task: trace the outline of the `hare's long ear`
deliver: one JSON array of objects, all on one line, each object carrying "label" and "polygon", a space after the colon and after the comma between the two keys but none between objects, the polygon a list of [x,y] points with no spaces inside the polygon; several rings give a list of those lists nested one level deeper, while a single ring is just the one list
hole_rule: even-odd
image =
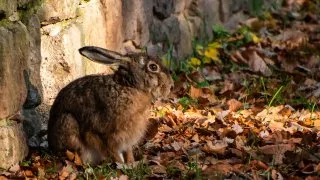
[{"label": "hare's long ear", "polygon": [[95,62],[106,64],[118,63],[130,61],[130,58],[127,57],[119,53],[102,48],[93,46],[86,46],[79,49],[80,54]]}]

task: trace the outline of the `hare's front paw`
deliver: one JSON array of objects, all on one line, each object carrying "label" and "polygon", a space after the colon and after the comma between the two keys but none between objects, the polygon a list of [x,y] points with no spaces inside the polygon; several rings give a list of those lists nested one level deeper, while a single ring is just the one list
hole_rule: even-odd
[{"label": "hare's front paw", "polygon": [[130,148],[124,151],[124,152],[117,149],[110,150],[112,151],[110,152],[114,161],[114,162],[123,163],[133,163],[134,161],[134,157],[133,153],[132,148]]},{"label": "hare's front paw", "polygon": [[133,163],[134,161],[134,157],[133,152],[131,147],[130,149],[129,149],[125,152],[124,152],[126,163]]}]

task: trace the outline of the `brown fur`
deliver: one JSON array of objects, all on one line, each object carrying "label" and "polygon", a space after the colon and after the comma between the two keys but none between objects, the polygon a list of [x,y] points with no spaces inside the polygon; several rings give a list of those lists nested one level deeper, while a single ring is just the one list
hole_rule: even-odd
[{"label": "brown fur", "polygon": [[[99,163],[110,156],[117,162],[134,162],[132,148],[143,136],[147,127],[147,119],[151,104],[154,99],[165,97],[169,92],[173,84],[172,80],[166,68],[157,60],[152,59],[143,54],[136,54],[124,57],[130,59],[130,61],[120,61],[120,65],[118,71],[111,75],[96,75],[86,76],[72,82],[60,91],[50,111],[50,117],[48,125],[48,136],[49,148],[56,152],[63,152],[68,149],[79,153],[83,162],[93,164]],[[149,63],[156,63],[161,70],[158,72],[151,72],[149,68]],[[89,53],[97,54],[93,46],[93,50],[89,49]],[[140,62],[141,57],[145,59],[144,63]],[[110,58],[116,63],[118,60]],[[110,62],[105,63],[110,65]],[[125,155],[124,160],[122,155]]]}]

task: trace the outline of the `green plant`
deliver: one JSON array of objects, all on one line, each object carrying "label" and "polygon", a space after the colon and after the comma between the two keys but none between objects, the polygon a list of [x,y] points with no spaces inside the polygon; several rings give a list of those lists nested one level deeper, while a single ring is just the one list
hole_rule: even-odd
[{"label": "green plant", "polygon": [[112,168],[112,165],[109,163],[105,163],[101,165],[100,165],[95,168],[95,172],[98,174],[102,174],[106,179],[109,179],[113,177],[116,177],[118,173],[116,169]]},{"label": "green plant", "polygon": [[28,167],[29,166],[33,163],[32,162],[31,160],[24,160],[19,164],[22,166]]},{"label": "green plant", "polygon": [[315,101],[312,105],[311,109],[311,113],[310,117],[311,115],[310,119],[313,119],[312,115],[313,115],[316,105],[316,103]]},{"label": "green plant", "polygon": [[168,166],[166,169],[166,170],[168,177],[172,178],[173,177],[180,177],[182,176],[182,172],[179,168],[172,166]]},{"label": "green plant", "polygon": [[188,108],[190,108],[188,107],[192,104],[196,104],[197,102],[197,100],[193,99],[190,97],[185,96],[185,97],[180,98],[178,102],[180,104],[181,104],[184,110]]},{"label": "green plant", "polygon": [[268,111],[269,109],[273,104],[273,103],[276,99],[276,98],[280,97],[281,92],[283,88],[283,86],[280,86],[280,87],[273,96],[271,100],[268,105]]},{"label": "green plant", "polygon": [[50,174],[57,173],[59,172],[57,166],[56,167],[56,162],[53,162],[53,165],[50,167],[46,169],[46,173]]},{"label": "green plant", "polygon": [[201,176],[202,170],[198,165],[198,161],[197,159],[194,161],[188,162],[187,167],[187,169],[188,173],[186,174],[191,174],[194,176],[191,178],[198,180],[202,179]]},{"label": "green plant", "polygon": [[92,167],[88,164],[87,164],[84,172],[85,178],[85,179],[89,180],[87,179],[92,179],[92,175],[93,177],[93,179],[98,180],[98,179],[95,172],[94,168]]},{"label": "green plant", "polygon": [[124,167],[123,166],[122,171],[125,175],[129,176],[130,179],[139,180],[145,179],[145,178],[149,173],[150,175],[151,170],[147,164],[146,164],[142,161],[141,161],[135,166],[137,167],[128,167],[130,168]]},{"label": "green plant", "polygon": [[249,13],[254,16],[258,16],[262,14],[263,10],[264,1],[262,0],[248,0],[248,5]]},{"label": "green plant", "polygon": [[231,35],[225,27],[220,25],[214,25],[212,29],[213,37],[215,40],[220,39],[220,40],[222,39],[226,39],[230,37],[231,37]]}]

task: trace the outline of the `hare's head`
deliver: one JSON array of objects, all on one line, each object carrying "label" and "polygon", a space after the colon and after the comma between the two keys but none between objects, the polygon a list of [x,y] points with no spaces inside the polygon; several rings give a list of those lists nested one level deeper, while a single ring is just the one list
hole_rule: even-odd
[{"label": "hare's head", "polygon": [[115,72],[114,77],[117,82],[121,83],[121,85],[134,87],[142,91],[150,92],[154,98],[166,97],[169,94],[170,90],[173,86],[173,81],[170,75],[169,71],[161,62],[158,58],[154,58],[149,56],[145,53],[139,53],[123,55],[109,50],[97,47],[91,46],[86,46],[78,50],[82,55],[88,58],[93,61],[104,64],[112,64],[117,63],[119,66],[118,70]]}]

